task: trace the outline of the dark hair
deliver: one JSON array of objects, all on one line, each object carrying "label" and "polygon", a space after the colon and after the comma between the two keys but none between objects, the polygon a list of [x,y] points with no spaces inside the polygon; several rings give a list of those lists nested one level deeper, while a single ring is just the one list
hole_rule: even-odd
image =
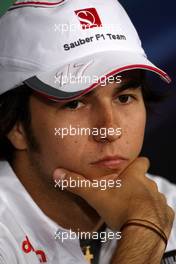
[{"label": "dark hair", "polygon": [[[31,135],[31,144],[33,143],[31,123],[31,117],[29,103],[29,99],[33,92],[34,91],[25,84],[6,92],[0,96],[0,159],[4,159],[10,162],[13,160],[14,154],[14,150],[15,150],[13,146],[6,136],[11,130],[17,121],[21,122],[25,130],[27,137],[29,140]],[[146,108],[148,111],[151,102],[156,102],[160,101],[163,97],[162,95],[155,92],[150,89],[146,83],[144,70],[142,74],[142,92]],[[35,142],[34,145],[35,147]]]},{"label": "dark hair", "polygon": [[10,162],[13,160],[14,148],[13,146],[6,136],[11,130],[17,121],[20,121],[24,127],[27,132],[30,127],[31,119],[29,107],[29,100],[30,96],[32,93],[32,89],[25,85],[22,85],[18,87],[4,93],[4,94],[0,95],[0,159],[4,159],[9,161]]}]

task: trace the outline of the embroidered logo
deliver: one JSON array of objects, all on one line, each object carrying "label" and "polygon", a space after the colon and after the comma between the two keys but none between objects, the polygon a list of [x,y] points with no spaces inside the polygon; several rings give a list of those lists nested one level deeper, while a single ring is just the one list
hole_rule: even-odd
[{"label": "embroidered logo", "polygon": [[33,253],[34,251],[39,258],[39,261],[42,263],[46,263],[47,261],[46,256],[44,252],[45,251],[39,250],[34,249],[34,248],[29,240],[30,239],[26,236],[25,240],[22,242],[22,248],[23,252],[27,254],[33,251]]},{"label": "embroidered logo", "polygon": [[75,13],[77,16],[82,26],[82,29],[88,29],[96,27],[102,27],[102,23],[96,9],[94,8],[86,8],[88,9],[83,9],[75,11]]}]

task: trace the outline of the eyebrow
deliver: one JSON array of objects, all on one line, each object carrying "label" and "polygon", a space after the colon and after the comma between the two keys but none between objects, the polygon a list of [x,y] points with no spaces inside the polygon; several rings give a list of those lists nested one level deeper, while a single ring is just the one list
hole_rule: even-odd
[{"label": "eyebrow", "polygon": [[[142,84],[142,80],[140,79],[135,79],[137,80],[129,79],[131,80],[123,81],[125,82],[117,85],[121,85],[119,86],[114,88],[113,95],[114,96],[121,92],[129,89],[131,90],[135,90],[141,88]],[[87,98],[96,94],[96,88],[87,93],[83,95],[78,98],[70,100],[66,102],[63,102],[60,104],[64,105],[76,100],[79,100]],[[47,100],[47,104],[52,105],[58,104],[59,103],[51,100]]]},{"label": "eyebrow", "polygon": [[[114,90],[116,91],[112,92],[115,94],[120,93],[123,91],[128,90],[128,89],[133,90],[141,88],[142,84],[142,82],[139,78],[139,80],[130,80],[123,83],[125,84],[119,84],[121,85],[117,87],[116,86]],[[93,90],[87,93],[81,97],[79,98],[86,98],[90,96],[95,95],[96,91],[96,89],[93,89]]]}]

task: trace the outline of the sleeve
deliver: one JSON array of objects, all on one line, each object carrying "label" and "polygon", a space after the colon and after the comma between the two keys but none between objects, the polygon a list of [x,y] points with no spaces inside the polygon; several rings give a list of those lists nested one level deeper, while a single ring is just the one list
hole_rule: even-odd
[{"label": "sleeve", "polygon": [[[175,184],[168,181],[168,180],[161,177],[147,174],[146,176],[155,181],[157,185],[160,192],[164,194],[167,200],[169,206],[174,210],[174,211],[176,215],[176,186]],[[175,259],[173,263],[176,263],[175,261],[176,259],[176,217],[175,217],[172,229],[168,243],[166,250],[166,253],[173,252],[175,252]],[[168,263],[170,263],[169,261]]]}]

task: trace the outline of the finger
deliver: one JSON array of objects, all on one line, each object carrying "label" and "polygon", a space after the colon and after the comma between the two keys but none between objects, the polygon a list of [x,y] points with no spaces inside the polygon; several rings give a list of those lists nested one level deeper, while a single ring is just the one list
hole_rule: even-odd
[{"label": "finger", "polygon": [[[69,170],[58,168],[60,169],[56,169],[53,174],[53,178],[55,182],[56,186],[60,187],[59,186],[59,182],[61,187],[61,184],[63,188],[61,189],[67,189],[65,190],[69,191],[74,194],[78,195],[84,199],[88,202],[93,199],[94,199],[97,194],[95,193],[101,192],[101,191],[100,187],[96,185],[96,189],[92,181],[91,181],[83,176],[74,172],[68,171]],[[110,177],[117,177],[116,173],[111,175],[107,175]]]},{"label": "finger", "polygon": [[[66,190],[72,193],[81,197],[82,198],[92,206],[94,205],[94,201],[92,201],[92,198],[96,196],[95,194],[96,190],[92,188],[92,184],[91,181],[83,177],[82,175],[69,171],[68,170],[59,168],[60,169],[56,169],[53,174],[53,178],[56,184],[59,181],[61,181],[61,186],[64,187],[62,186],[66,187],[63,189]],[[73,182],[74,180],[74,187],[71,187],[71,184],[69,183]],[[82,184],[80,188],[79,182],[85,183],[86,184]]]},{"label": "finger", "polygon": [[141,177],[142,173],[144,176],[147,172],[149,168],[150,164],[149,159],[145,157],[139,157],[129,165],[119,176],[121,178],[127,177],[131,175],[133,175],[133,173],[138,173]]},{"label": "finger", "polygon": [[[60,182],[60,185],[62,190],[65,189],[84,198],[85,194],[89,195],[89,193],[91,190],[91,181],[85,178],[81,175],[67,170],[59,168],[55,170],[53,174],[53,178],[55,182],[56,183]],[[80,188],[80,184],[78,183],[82,183]],[[87,187],[89,186],[90,188]],[[83,184],[84,183],[86,184]]]}]

